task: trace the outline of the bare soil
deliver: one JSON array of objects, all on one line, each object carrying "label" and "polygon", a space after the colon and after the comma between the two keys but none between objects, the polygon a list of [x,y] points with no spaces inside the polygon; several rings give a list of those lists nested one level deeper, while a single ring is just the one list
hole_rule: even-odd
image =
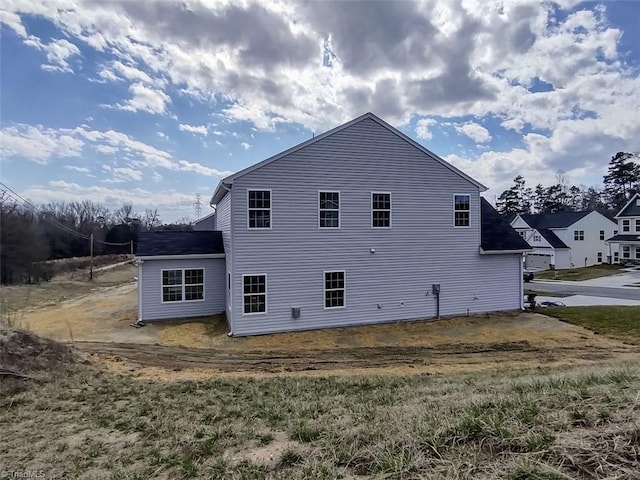
[{"label": "bare soil", "polygon": [[[640,348],[594,333],[587,329],[534,313],[504,313],[429,321],[379,325],[229,339],[224,318],[219,317],[159,322],[137,329],[130,326],[136,319],[136,288],[134,266],[127,266],[106,271],[92,282],[82,279],[62,279],[46,285],[31,287],[30,305],[21,310],[15,323],[44,337],[71,343],[90,360],[114,372],[155,379],[176,380],[222,376],[287,374],[312,375],[372,373],[385,374],[469,372],[473,371],[616,362],[638,359]],[[14,291],[12,295],[18,298],[20,292]]]}]

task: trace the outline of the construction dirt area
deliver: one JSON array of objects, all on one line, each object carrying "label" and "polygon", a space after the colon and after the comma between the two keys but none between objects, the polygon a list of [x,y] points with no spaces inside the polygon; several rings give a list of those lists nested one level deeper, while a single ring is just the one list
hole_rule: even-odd
[{"label": "construction dirt area", "polygon": [[82,272],[59,277],[43,285],[8,287],[3,289],[3,315],[14,325],[48,338],[69,343],[91,362],[113,372],[144,378],[171,380],[205,378],[219,376],[260,376],[277,374],[328,375],[369,373],[374,374],[441,373],[570,365],[585,363],[603,363],[637,360],[640,347],[595,334],[589,330],[536,313],[505,313],[443,319],[436,321],[411,322],[240,338],[228,338],[224,318],[218,316],[191,320],[155,322],[141,328],[130,327],[136,320],[136,270],[132,264],[101,272],[90,282]]}]

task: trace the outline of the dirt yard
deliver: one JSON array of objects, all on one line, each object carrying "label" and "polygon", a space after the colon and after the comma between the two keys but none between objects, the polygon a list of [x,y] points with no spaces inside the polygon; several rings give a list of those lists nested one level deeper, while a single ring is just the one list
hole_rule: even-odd
[{"label": "dirt yard", "polygon": [[289,372],[306,375],[356,373],[390,374],[416,372],[442,373],[485,370],[616,362],[637,359],[640,348],[598,335],[586,329],[534,313],[506,314],[454,318],[433,322],[415,322],[241,338],[228,338],[224,318],[214,317],[187,321],[159,322],[137,329],[130,326],[136,319],[136,287],[134,266],[126,266],[104,272],[91,282],[81,278],[62,278],[41,286],[13,287],[13,291],[3,292],[3,303],[17,305],[12,317],[15,324],[48,338],[71,343],[93,362],[106,366],[110,370],[146,378],[169,379],[205,378],[211,376],[264,375]]}]

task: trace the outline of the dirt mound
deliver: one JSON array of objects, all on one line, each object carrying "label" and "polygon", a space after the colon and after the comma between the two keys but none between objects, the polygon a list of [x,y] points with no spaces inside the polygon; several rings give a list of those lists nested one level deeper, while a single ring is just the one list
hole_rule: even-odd
[{"label": "dirt mound", "polygon": [[76,362],[76,357],[70,347],[49,339],[42,338],[32,333],[0,324],[0,369],[23,373],[28,373],[42,371],[58,370],[63,367]]}]

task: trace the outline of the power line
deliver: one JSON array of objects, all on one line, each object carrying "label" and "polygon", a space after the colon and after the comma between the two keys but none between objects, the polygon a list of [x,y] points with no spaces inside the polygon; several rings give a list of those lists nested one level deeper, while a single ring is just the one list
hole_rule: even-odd
[{"label": "power line", "polygon": [[81,233],[53,219],[48,218],[33,205],[3,183],[1,181],[0,184],[5,190],[5,194],[21,206],[29,210],[43,220],[48,222],[53,225],[70,234],[75,235],[86,240],[90,239],[90,236]]}]

